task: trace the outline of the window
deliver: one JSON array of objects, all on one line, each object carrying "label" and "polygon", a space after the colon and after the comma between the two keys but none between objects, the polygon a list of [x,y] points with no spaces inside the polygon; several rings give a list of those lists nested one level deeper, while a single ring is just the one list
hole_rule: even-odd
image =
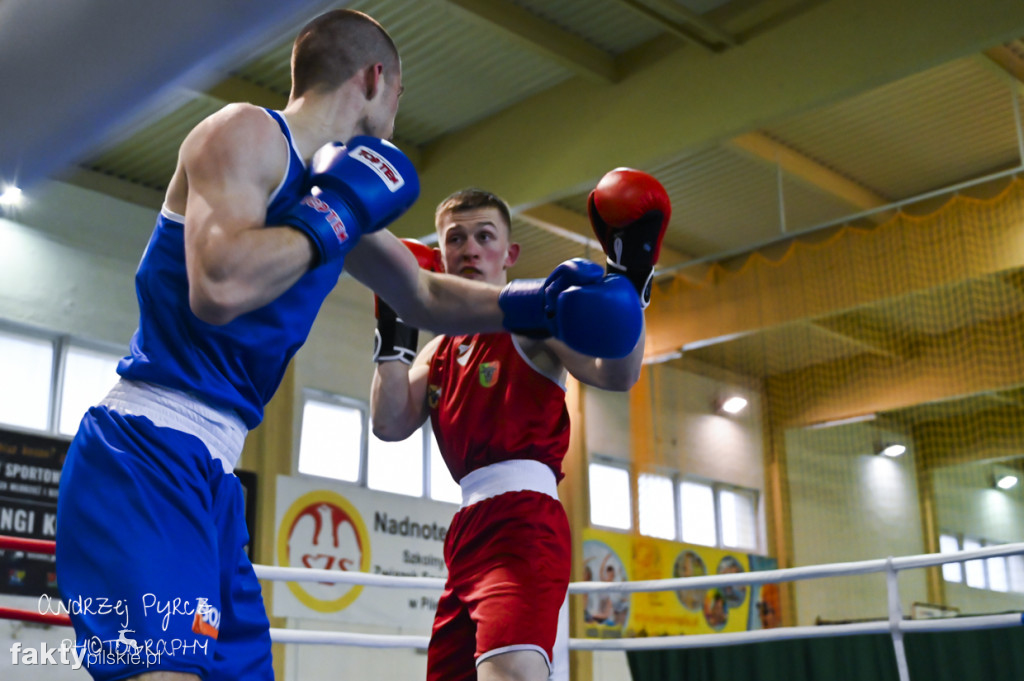
[{"label": "window", "polygon": [[749,490],[722,487],[718,492],[720,527],[721,525],[721,544],[725,547],[749,550],[756,550],[758,546],[756,520],[756,492]]},{"label": "window", "polygon": [[0,419],[0,423],[36,430],[48,430],[50,426],[50,412],[55,346],[53,339],[0,331]]},{"label": "window", "polygon": [[[945,563],[942,567],[942,573],[945,581],[956,582],[963,582],[962,566],[961,563]],[[940,553],[944,554],[955,553],[960,550],[959,540],[957,536],[943,533],[940,537]]]},{"label": "window", "polygon": [[683,481],[679,484],[680,506],[680,522],[682,542],[711,546],[716,546],[717,539],[714,488],[709,484],[692,481]]},{"label": "window", "polygon": [[92,342],[85,343],[68,337],[0,323],[0,424],[52,434],[73,436],[84,411],[101,400],[117,380],[116,367],[124,353],[120,348]]},{"label": "window", "polygon": [[1005,592],[1009,592],[1009,583],[1006,557],[994,557],[986,560],[985,564],[989,588],[994,591]]},{"label": "window", "polygon": [[303,406],[298,467],[300,473],[315,475],[351,482],[359,482],[361,477],[365,416],[364,409],[355,401],[324,394],[316,396],[308,392]]},{"label": "window", "polygon": [[632,516],[629,472],[624,466],[592,462],[589,467],[590,516],[592,524],[614,529],[627,530],[632,527]]},{"label": "window", "polygon": [[1024,556],[1018,555],[1006,556],[1009,587],[1012,592],[1024,593]]},{"label": "window", "polygon": [[[999,592],[1013,592],[1024,593],[1024,555],[1010,555],[961,562],[947,563],[942,566],[943,579],[948,582],[963,583],[973,588],[984,589]],[[986,546],[996,546],[1001,543],[950,533],[942,533],[939,539],[940,553],[946,554],[979,549]]]},{"label": "window", "polygon": [[116,368],[123,354],[70,345],[66,348],[64,365],[59,414],[59,433],[71,436],[75,434],[83,414],[92,406],[98,403],[117,381]]},{"label": "window", "polygon": [[429,497],[435,500],[461,504],[462,498],[461,488],[453,479],[444,461],[432,429],[428,423],[427,430],[429,434],[430,446],[429,481]]},{"label": "window", "polygon": [[402,442],[385,442],[373,435],[369,423],[368,407],[363,403],[353,399],[307,389],[305,393],[300,438],[298,472],[364,485],[369,489],[460,504],[462,499],[460,487],[452,478],[440,454],[429,422]]},{"label": "window", "polygon": [[[648,472],[637,476],[637,507],[639,531],[642,535],[700,545],[754,552],[760,549],[757,491],[716,482],[682,478],[677,474]],[[611,461],[596,461],[590,466],[591,524],[620,529],[629,529],[629,474],[624,464]]]},{"label": "window", "polygon": [[[972,560],[964,563],[967,586],[984,589],[987,585],[985,565],[983,560]],[[965,551],[971,551],[979,549],[983,546],[980,541],[972,538],[964,537],[962,540],[962,549]]]},{"label": "window", "polygon": [[424,432],[422,428],[401,442],[384,442],[370,432],[367,465],[367,487],[374,490],[384,491],[411,496],[422,496],[424,488]]},{"label": "window", "polygon": [[641,474],[638,478],[639,530],[641,534],[654,537],[672,540],[676,539],[674,487],[672,477],[654,474]]}]

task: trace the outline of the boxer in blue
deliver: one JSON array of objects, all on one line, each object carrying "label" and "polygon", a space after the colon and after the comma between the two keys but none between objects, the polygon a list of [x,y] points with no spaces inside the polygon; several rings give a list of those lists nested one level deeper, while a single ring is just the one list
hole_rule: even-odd
[{"label": "boxer in blue", "polygon": [[[392,305],[407,322],[442,333],[501,331],[562,337],[605,285],[600,275],[574,262],[561,265],[550,277],[502,288],[421,270],[407,248],[384,228],[417,200],[419,184],[413,164],[390,142],[402,87],[400,59],[392,39],[375,20],[357,11],[335,10],[316,18],[301,30],[292,51],[292,93],[283,112],[233,103],[199,123],[185,138],[152,236],[135,277],[141,321],[119,366],[120,381],[102,402],[87,412],[71,445],[61,479],[57,524],[57,581],[71,612],[80,654],[93,677],[100,680],[273,679],[269,626],[258,582],[243,548],[247,542],[241,485],[232,473],[248,430],[257,426],[294,353],[305,341],[320,307],[345,269]],[[587,345],[593,340],[577,332],[565,342]]]}]

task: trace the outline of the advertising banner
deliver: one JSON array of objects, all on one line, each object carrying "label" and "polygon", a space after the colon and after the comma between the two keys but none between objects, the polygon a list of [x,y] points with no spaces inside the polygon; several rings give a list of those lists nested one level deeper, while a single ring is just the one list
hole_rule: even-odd
[{"label": "advertising banner", "polygon": [[[386,493],[320,480],[280,476],[277,480],[276,564],[281,566],[367,572],[376,574],[444,578],[447,574],[443,558],[443,547],[449,523],[457,509],[456,505],[424,499]],[[272,614],[279,616],[301,617],[362,624],[399,626],[429,634],[440,591],[432,589],[384,588],[342,584],[275,582]]]},{"label": "advertising banner", "polygon": [[[690,589],[632,594],[622,593],[588,594],[585,610],[585,637],[604,638],[733,632],[777,626],[779,621],[777,585],[763,587],[737,586],[707,589]],[[583,533],[584,580],[614,582],[665,579],[775,569],[776,562],[771,558],[716,548],[587,528]]]},{"label": "advertising banner", "polygon": [[[0,534],[14,537],[54,541],[56,533],[56,515],[57,497],[62,465],[69,446],[69,441],[8,431],[0,431]],[[11,550],[0,550],[0,593],[38,596],[42,594],[58,596],[54,556]]]}]

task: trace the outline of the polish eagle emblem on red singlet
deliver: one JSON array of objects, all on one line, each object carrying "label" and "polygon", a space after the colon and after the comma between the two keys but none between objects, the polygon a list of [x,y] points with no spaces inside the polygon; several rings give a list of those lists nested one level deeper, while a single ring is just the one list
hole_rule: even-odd
[{"label": "polish eagle emblem on red singlet", "polygon": [[490,388],[497,382],[500,366],[500,361],[481,363],[479,370],[479,381],[481,386],[485,388]]}]

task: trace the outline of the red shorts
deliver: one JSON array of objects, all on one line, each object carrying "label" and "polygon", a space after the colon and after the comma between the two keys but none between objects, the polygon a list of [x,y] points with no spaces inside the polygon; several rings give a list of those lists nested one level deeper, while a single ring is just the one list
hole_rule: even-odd
[{"label": "red shorts", "polygon": [[[459,681],[476,679],[476,664],[492,655],[519,650],[535,650],[543,654],[551,669],[567,669],[567,660],[557,659],[567,655],[567,610],[565,606],[570,574],[571,544],[567,517],[559,500],[537,491],[516,491],[488,498],[461,509],[454,517],[445,542],[445,558],[449,572],[447,583],[439,602],[428,652],[427,681]],[[555,643],[559,632],[565,640]]]}]

